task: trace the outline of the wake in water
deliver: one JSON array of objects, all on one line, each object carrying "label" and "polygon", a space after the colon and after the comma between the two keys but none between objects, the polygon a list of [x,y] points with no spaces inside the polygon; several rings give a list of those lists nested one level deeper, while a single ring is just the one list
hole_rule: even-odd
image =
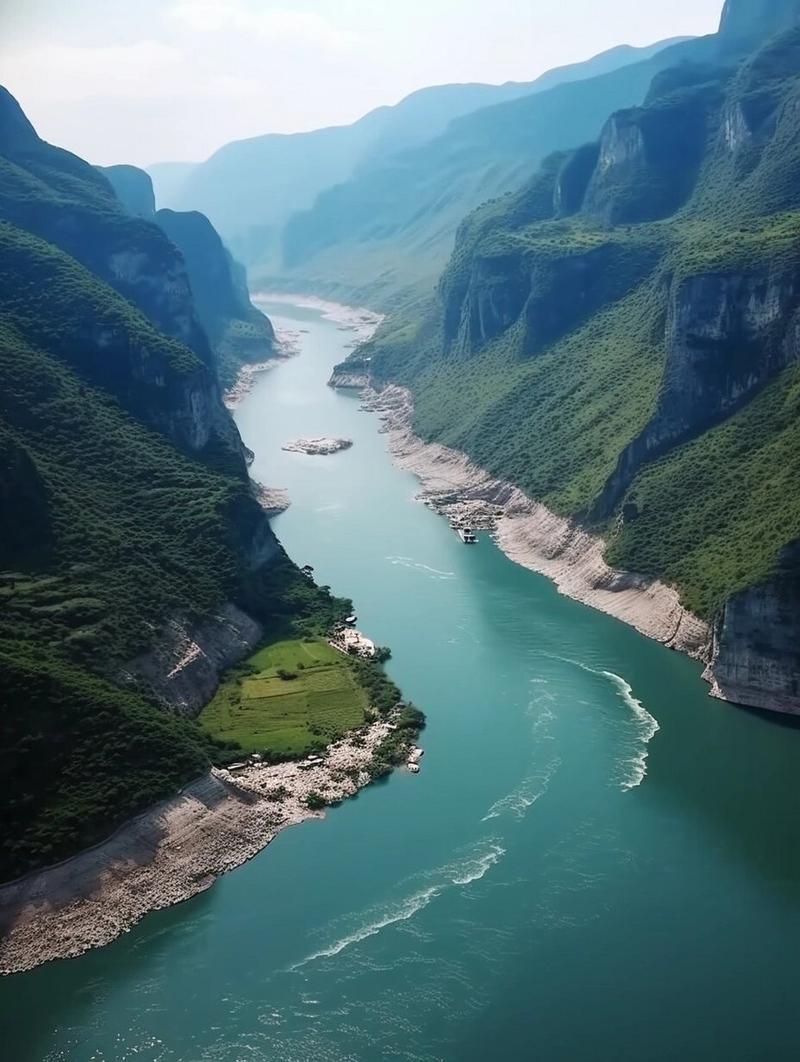
[{"label": "wake in water", "polygon": [[[485,822],[508,814],[519,820],[523,818],[528,810],[532,806],[546,793],[552,778],[562,764],[561,757],[555,756],[546,764],[537,766],[508,794],[495,802],[481,821]],[[539,748],[540,743],[553,740],[552,727],[556,717],[546,700],[553,700],[552,695],[545,691],[529,702],[528,714],[532,721],[532,734]],[[532,686],[546,685],[548,680],[537,677],[530,680]]]},{"label": "wake in water", "polygon": [[443,580],[449,580],[456,578],[456,573],[441,571],[425,564],[416,561],[412,558],[400,556],[388,556],[386,559],[394,566],[400,566],[428,574],[431,578]]},{"label": "wake in water", "polygon": [[631,760],[631,774],[621,782],[621,789],[628,790],[634,788],[641,784],[646,774],[648,750],[649,743],[660,728],[656,719],[645,709],[640,700],[633,696],[632,688],[628,682],[620,676],[608,671],[599,672],[614,684],[620,697],[633,713],[636,719],[642,748]]},{"label": "wake in water", "polygon": [[361,924],[329,945],[307,956],[290,967],[290,971],[295,971],[317,960],[333,958],[349,947],[376,935],[391,925],[408,920],[426,907],[446,889],[470,885],[482,879],[491,868],[499,862],[506,850],[495,840],[480,842],[473,850],[443,867],[424,875],[429,883],[415,890],[409,895],[380,908],[374,908],[364,913]]},{"label": "wake in water", "polygon": [[563,761],[557,757],[539,770],[526,777],[514,790],[494,803],[481,821],[485,822],[508,814],[519,820],[523,818],[530,807],[534,805],[547,791],[550,781],[557,771]]},{"label": "wake in water", "polygon": [[625,776],[620,782],[620,789],[629,790],[638,787],[646,776],[648,751],[648,745],[660,728],[658,721],[648,712],[639,699],[634,696],[631,685],[621,676],[607,670],[593,668],[586,664],[569,658],[551,655],[551,659],[556,659],[608,680],[615,688],[619,697],[631,711],[638,731],[637,736],[640,746],[635,753],[626,763],[628,770]]}]

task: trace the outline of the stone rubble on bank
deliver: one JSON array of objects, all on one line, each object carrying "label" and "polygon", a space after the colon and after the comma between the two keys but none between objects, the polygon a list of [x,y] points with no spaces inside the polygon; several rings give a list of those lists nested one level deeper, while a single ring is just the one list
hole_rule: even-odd
[{"label": "stone rubble on bank", "polygon": [[492,477],[464,454],[437,443],[425,443],[412,432],[413,399],[409,390],[392,384],[381,391],[368,390],[364,394],[363,408],[381,415],[390,452],[398,465],[414,473],[423,485],[420,500],[452,521],[463,521],[476,530],[487,530],[510,560],[552,579],[561,593],[607,613],[631,625],[642,634],[701,659],[707,658],[710,635],[709,625],[684,608],[675,589],[659,581],[611,569],[603,559],[604,541],[531,499],[512,484]]},{"label": "stone rubble on bank", "polygon": [[325,815],[323,811],[310,809],[307,802],[314,793],[329,805],[348,798],[370,782],[369,766],[378,746],[393,730],[392,722],[380,720],[350,734],[327,749],[323,759],[309,767],[294,762],[274,765],[250,763],[234,773],[216,768],[175,796],[125,824],[107,841],[60,864],[0,887],[0,974],[25,971],[52,960],[80,955],[89,949],[109,943],[150,912],[173,905],[208,889],[219,876],[241,865],[267,846],[283,828]]}]

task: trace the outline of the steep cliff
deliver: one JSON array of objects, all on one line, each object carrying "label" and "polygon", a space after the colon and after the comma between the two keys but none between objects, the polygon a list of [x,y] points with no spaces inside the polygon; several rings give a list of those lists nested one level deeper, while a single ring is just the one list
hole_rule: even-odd
[{"label": "steep cliff", "polygon": [[711,623],[716,633],[708,674],[717,694],[759,706],[797,712],[797,592],[793,544],[800,536],[800,419],[800,28],[794,27],[800,3],[754,8],[741,2],[728,4],[720,33],[700,62],[660,71],[642,106],[616,113],[605,123],[598,143],[551,159],[520,191],[484,205],[461,225],[454,254],[439,284],[437,302],[419,326],[412,317],[395,319],[357,356],[368,359],[373,380],[402,382],[415,393],[415,430],[424,437],[465,451],[484,468],[604,540],[610,566],[677,586],[684,606]]},{"label": "steep cliff", "polygon": [[747,46],[800,25],[800,6],[796,0],[725,0],[720,25],[720,37],[724,49]]},{"label": "steep cliff", "polygon": [[13,97],[0,86],[0,218],[55,245],[107,283],[138,308],[164,333],[183,342],[213,369],[214,359],[206,336],[197,317],[185,264],[164,233],[147,219],[129,216],[124,210],[107,178],[87,162],[40,139]]},{"label": "steep cliff", "polygon": [[186,264],[199,315],[216,355],[220,379],[224,387],[232,385],[242,364],[265,361],[277,353],[274,330],[268,318],[251,303],[243,267],[233,259],[214,228],[205,216],[197,212],[179,212],[163,209],[156,212],[155,221],[181,253]]},{"label": "steep cliff", "polygon": [[152,179],[145,171],[130,165],[116,165],[107,167],[98,167],[111,184],[120,202],[126,211],[133,216],[152,220],[156,211],[156,205]]}]

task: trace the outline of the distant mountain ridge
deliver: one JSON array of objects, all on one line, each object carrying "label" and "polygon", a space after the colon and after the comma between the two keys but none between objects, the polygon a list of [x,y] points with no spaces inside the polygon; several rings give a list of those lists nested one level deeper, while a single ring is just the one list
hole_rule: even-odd
[{"label": "distant mountain ridge", "polygon": [[673,42],[665,41],[646,48],[620,46],[584,62],[550,71],[531,83],[443,85],[416,91],[393,107],[383,107],[371,112],[353,124],[290,135],[271,134],[235,142],[220,149],[206,162],[181,170],[181,164],[164,164],[165,183],[160,184],[161,166],[151,167],[159,207],[203,211],[248,267],[280,264],[283,226],[294,213],[310,208],[319,193],[402,152],[421,146],[443,133],[452,120],[491,104],[527,96],[562,83],[587,78],[645,59]]}]

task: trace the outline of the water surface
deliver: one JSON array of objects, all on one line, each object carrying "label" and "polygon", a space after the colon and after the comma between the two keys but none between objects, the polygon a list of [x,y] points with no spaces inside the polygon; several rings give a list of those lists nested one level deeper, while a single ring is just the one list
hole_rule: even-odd
[{"label": "water surface", "polygon": [[[351,336],[315,311],[269,305],[276,326],[301,330],[302,355],[261,376],[236,416],[245,441],[256,451],[254,476],[291,492],[292,508],[276,520],[276,530],[295,561],[314,565],[319,581],[354,599],[361,628],[395,652],[389,669],[406,694],[429,713],[422,774],[399,772],[318,821],[283,832],[268,849],[199,898],[149,918],[108,948],[0,982],[5,1056],[10,1060],[192,1060],[477,1060],[481,1059],[758,1060],[797,1058],[796,957],[800,948],[800,856],[797,789],[800,732],[783,721],[710,701],[698,665],[647,640],[610,618],[561,597],[546,580],[511,564],[485,536],[477,547],[465,547],[443,521],[414,500],[417,482],[391,465],[375,417],[359,411],[357,397],[324,386]],[[279,450],[288,439],[315,434],[350,436],[353,449],[318,458]]]}]

